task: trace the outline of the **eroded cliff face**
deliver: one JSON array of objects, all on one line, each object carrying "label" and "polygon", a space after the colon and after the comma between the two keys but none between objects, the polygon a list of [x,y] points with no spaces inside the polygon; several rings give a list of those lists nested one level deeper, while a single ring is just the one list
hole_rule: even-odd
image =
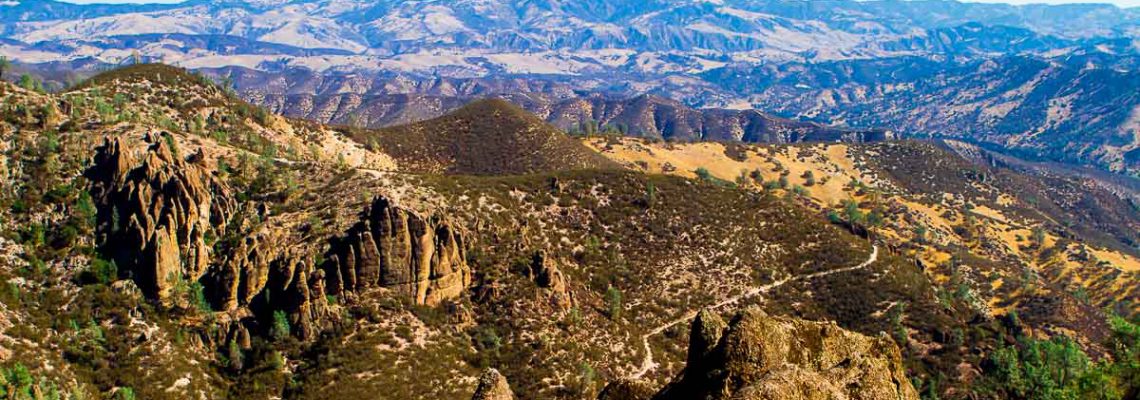
[{"label": "eroded cliff face", "polygon": [[127,136],[109,138],[97,149],[94,164],[86,173],[92,184],[91,191],[97,210],[99,242],[118,265],[121,277],[134,280],[145,296],[169,307],[190,307],[187,288],[198,283],[212,311],[229,313],[231,322],[266,316],[276,311],[286,311],[293,333],[302,338],[314,338],[336,317],[325,295],[342,295],[350,299],[371,288],[387,288],[417,304],[433,304],[460,296],[472,280],[465,258],[466,251],[461,234],[441,216],[421,216],[409,210],[392,206],[387,198],[379,197],[361,215],[361,219],[341,236],[316,241],[299,233],[296,221],[305,210],[280,215],[253,200],[240,200],[219,173],[215,162],[200,151],[183,157],[166,134],[146,134],[142,142]]},{"label": "eroded cliff face", "polygon": [[206,168],[201,153],[185,158],[176,155],[176,150],[160,136],[147,134],[148,148],[139,157],[122,138],[108,138],[96,153],[93,167],[87,171],[88,178],[93,182],[92,195],[97,205],[97,232],[114,261],[134,279],[145,295],[169,304],[173,289],[181,280],[196,281],[205,274],[211,261],[211,241],[223,231],[236,206],[226,186]]},{"label": "eroded cliff face", "polygon": [[331,293],[351,297],[371,288],[388,288],[419,305],[435,305],[444,300],[458,297],[471,284],[471,271],[466,262],[466,250],[463,238],[449,221],[438,215],[422,216],[405,209],[394,207],[387,198],[379,197],[361,215],[361,220],[342,237],[333,239],[326,266]]},{"label": "eroded cliff face", "polygon": [[918,395],[903,372],[901,353],[887,336],[870,337],[842,329],[834,323],[811,322],[792,318],[770,316],[755,308],[740,313],[727,325],[716,313],[702,312],[692,323],[687,367],[681,377],[654,395],[650,395],[641,382],[621,381],[611,384],[603,391],[602,398],[627,400],[646,399],[662,400],[683,399],[732,399],[747,400],[814,399],[918,400]]}]

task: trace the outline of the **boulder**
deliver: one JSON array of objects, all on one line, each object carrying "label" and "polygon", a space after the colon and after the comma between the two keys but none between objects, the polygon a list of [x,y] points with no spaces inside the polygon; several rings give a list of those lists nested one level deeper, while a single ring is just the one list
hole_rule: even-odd
[{"label": "boulder", "polygon": [[514,396],[505,377],[497,369],[487,369],[479,379],[479,384],[471,400],[514,400]]}]

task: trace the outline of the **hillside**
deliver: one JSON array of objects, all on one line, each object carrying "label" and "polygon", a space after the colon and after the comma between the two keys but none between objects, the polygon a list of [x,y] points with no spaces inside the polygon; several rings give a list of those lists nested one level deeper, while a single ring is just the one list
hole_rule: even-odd
[{"label": "hillside", "polygon": [[1018,156],[1081,165],[1091,165],[1135,177],[1140,168],[1140,142],[1136,127],[1140,98],[1133,89],[1138,81],[1134,58],[1076,53],[1061,59],[1043,59],[1022,55],[1015,55],[947,63],[936,60],[908,57],[885,59],[785,65],[778,68],[726,68],[708,72],[705,79],[747,98],[746,102],[779,115],[807,117],[822,121],[841,121],[852,126],[876,126],[905,132],[913,138],[943,137],[978,143]]},{"label": "hillside", "polygon": [[444,116],[421,122],[373,131],[351,129],[352,136],[357,140],[395,158],[403,170],[430,173],[489,175],[507,175],[566,170],[611,168],[615,165],[536,117],[504,101],[491,99],[473,102]]},{"label": "hillside", "polygon": [[[772,145],[678,144],[615,138],[572,139],[504,101],[482,101],[431,121],[378,131],[337,128],[274,116],[183,70],[155,64],[112,71],[62,94],[43,94],[0,83],[0,282],[0,367],[5,384],[21,393],[53,393],[80,398],[387,399],[464,399],[509,391],[519,399],[593,399],[634,387],[664,396],[724,389],[724,393],[785,393],[778,376],[819,376],[846,385],[799,385],[806,397],[841,389],[854,398],[931,393],[947,398],[1009,398],[1025,390],[1001,371],[1022,371],[1020,353],[1041,345],[1065,354],[1064,367],[1130,397],[1138,388],[1125,379],[1135,353],[1135,293],[1134,216],[1096,187],[977,166],[944,147],[910,142],[857,145]],[[1040,380],[1060,362],[1051,358],[1038,370],[1027,355],[1025,372]],[[1077,398],[1091,389],[1069,381],[1055,389]],[[768,187],[782,176],[803,186]],[[712,315],[733,316],[723,327]]]},{"label": "hillside", "polygon": [[[1136,232],[1140,222],[1134,203],[1117,196],[1101,184],[1078,177],[1024,174],[1003,167],[976,164],[958,154],[972,149],[969,145],[951,141],[944,146],[918,142],[884,143],[854,146],[841,144],[786,147],[712,144],[670,144],[648,143],[633,139],[586,139],[586,143],[618,162],[648,172],[717,179],[796,199],[837,223],[872,236],[916,259],[937,283],[957,279],[938,275],[973,262],[972,269],[1012,268],[1003,272],[983,272],[994,286],[981,288],[995,316],[1018,308],[1014,293],[993,292],[1026,274],[1040,274],[1067,288],[1066,292],[1080,292],[1097,307],[1121,307],[1127,316],[1139,311],[1130,300],[1139,290],[1132,277],[1140,270]],[[1017,310],[1025,317],[1030,310]]]}]

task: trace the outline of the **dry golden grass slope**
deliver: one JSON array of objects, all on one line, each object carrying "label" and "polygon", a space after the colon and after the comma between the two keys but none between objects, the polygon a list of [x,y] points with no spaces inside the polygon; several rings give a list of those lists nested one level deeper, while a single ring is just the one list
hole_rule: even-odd
[{"label": "dry golden grass slope", "polygon": [[[759,145],[712,143],[671,143],[630,138],[594,137],[582,141],[616,162],[639,171],[695,177],[699,168],[707,171],[713,178],[794,197],[823,213],[833,212],[845,221],[845,202],[854,201],[864,215],[877,214],[882,222],[870,224],[870,232],[903,253],[920,261],[935,281],[958,284],[965,268],[979,268],[1004,272],[985,275],[986,284],[977,286],[987,295],[978,304],[995,316],[1015,309],[1027,293],[1013,292],[1002,282],[1023,281],[1042,275],[1097,306],[1117,306],[1134,313],[1138,310],[1140,258],[1117,243],[1104,244],[1087,241],[1054,221],[1062,218],[1037,205],[1044,199],[1019,197],[1002,174],[1014,173],[970,165],[953,153],[929,143]],[[918,157],[950,160],[942,167],[901,171],[897,164],[915,164]],[[962,182],[940,191],[934,183],[947,173]],[[978,179],[957,178],[959,173],[979,175]],[[968,258],[990,266],[969,265]]]}]

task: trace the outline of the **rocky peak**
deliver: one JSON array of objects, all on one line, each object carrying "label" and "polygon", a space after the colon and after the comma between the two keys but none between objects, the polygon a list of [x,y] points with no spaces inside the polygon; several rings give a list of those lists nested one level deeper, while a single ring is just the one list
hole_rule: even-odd
[{"label": "rocky peak", "polygon": [[562,310],[570,310],[573,306],[573,298],[572,293],[569,289],[567,278],[558,266],[558,263],[553,259],[544,251],[540,251],[535,254],[529,267],[528,275],[535,283],[539,288],[544,289],[544,291],[550,299],[550,303],[555,307]]},{"label": "rocky peak", "polygon": [[708,360],[718,345],[727,325],[719,315],[706,309],[699,312],[697,316],[692,323],[690,334],[690,342],[687,361],[688,370],[693,371],[698,371],[704,369],[702,363]]},{"label": "rocky peak", "polygon": [[386,197],[378,197],[361,215],[361,219],[342,237],[333,239],[325,268],[330,283],[329,288],[333,293],[353,295],[370,288],[388,288],[417,304],[435,305],[444,300],[458,297],[471,284],[471,271],[466,262],[466,247],[462,236],[450,222],[438,215],[422,216],[406,209],[395,207]]},{"label": "rocky peak", "polygon": [[[142,138],[146,148],[140,150],[136,139],[124,136],[109,138],[97,149],[93,166],[85,173],[92,182],[91,192],[96,203],[99,241],[124,274],[136,283],[145,296],[168,306],[186,306],[187,296],[176,289],[198,282],[211,308],[247,318],[258,296],[274,299],[272,304],[257,304],[263,311],[281,310],[288,313],[295,333],[303,338],[313,336],[319,331],[317,324],[329,318],[325,296],[324,271],[316,269],[308,247],[298,243],[289,231],[269,221],[257,229],[243,229],[230,188],[216,176],[207,156],[200,150],[186,157],[180,155],[173,138],[166,133],[148,134]],[[226,226],[232,221],[245,234],[225,246],[214,247],[222,236],[232,234]]]},{"label": "rocky peak", "polygon": [[[672,383],[652,398],[657,399],[779,399],[802,398],[856,399],[918,399],[918,395],[904,374],[901,355],[894,343],[886,336],[870,337],[842,329],[832,322],[812,322],[792,318],[770,316],[755,308],[739,313],[727,327],[720,318],[711,312],[703,312],[693,321],[691,344],[686,369],[681,379]],[[631,393],[622,399],[647,398],[637,394],[645,391],[630,391],[630,383],[617,382],[605,392]]]}]

